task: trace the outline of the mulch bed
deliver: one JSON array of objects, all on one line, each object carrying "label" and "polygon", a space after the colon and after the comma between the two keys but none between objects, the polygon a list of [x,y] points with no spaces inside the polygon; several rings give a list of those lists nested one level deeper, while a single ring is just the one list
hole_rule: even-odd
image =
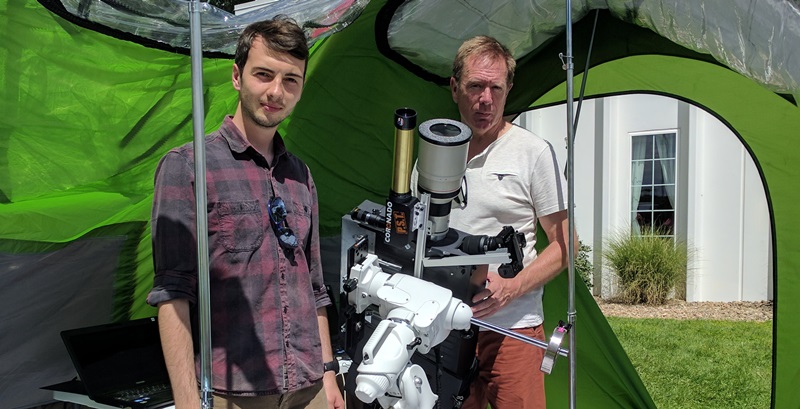
[{"label": "mulch bed", "polygon": [[669,300],[666,304],[657,306],[621,304],[595,297],[598,304],[605,315],[635,318],[691,319],[702,320],[745,321],[754,321],[758,322],[771,321],[773,316],[773,303],[769,301],[763,302],[688,302],[680,300]]}]

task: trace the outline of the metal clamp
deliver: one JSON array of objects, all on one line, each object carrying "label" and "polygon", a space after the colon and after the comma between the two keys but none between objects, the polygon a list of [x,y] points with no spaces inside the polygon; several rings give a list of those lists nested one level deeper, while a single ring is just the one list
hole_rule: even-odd
[{"label": "metal clamp", "polygon": [[550,374],[555,364],[556,359],[559,354],[560,346],[563,340],[564,336],[572,326],[570,324],[566,324],[560,320],[551,337],[543,358],[540,370],[546,374]]}]

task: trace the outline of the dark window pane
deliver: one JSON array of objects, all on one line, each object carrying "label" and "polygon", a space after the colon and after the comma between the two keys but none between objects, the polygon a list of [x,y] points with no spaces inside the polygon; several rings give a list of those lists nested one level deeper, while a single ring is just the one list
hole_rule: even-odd
[{"label": "dark window pane", "polygon": [[647,160],[641,160],[632,162],[631,173],[631,184],[635,186],[644,185],[653,185],[653,161]]},{"label": "dark window pane", "polygon": [[653,139],[653,135],[637,135],[631,137],[632,147],[632,154],[631,158],[634,160],[647,159],[653,159],[654,150]]},{"label": "dark window pane", "polygon": [[662,175],[662,171],[661,162],[660,160],[656,160],[655,162],[654,160],[653,175],[653,184],[662,184],[664,183],[664,179]]},{"label": "dark window pane", "polygon": [[663,235],[674,235],[674,211],[653,211],[653,228]]},{"label": "dark window pane", "polygon": [[650,161],[646,161],[645,164],[644,169],[643,180],[642,184],[645,185],[652,185],[653,183],[653,162],[652,160]]},{"label": "dark window pane", "polygon": [[[651,232],[652,226],[652,212],[634,212],[635,223],[632,223],[634,229],[637,225],[640,229],[639,233],[643,234],[647,234]],[[637,233],[634,230],[633,233]]]},{"label": "dark window pane", "polygon": [[653,174],[654,172],[653,180],[654,184],[674,184],[675,176],[675,159],[665,159],[663,160],[655,160]]},{"label": "dark window pane", "polygon": [[675,185],[667,185],[663,187],[665,191],[666,195],[669,200],[669,209],[674,211],[675,207]]},{"label": "dark window pane", "polygon": [[671,210],[674,208],[668,195],[667,187],[663,186],[653,186],[653,209],[658,210]]},{"label": "dark window pane", "polygon": [[645,167],[647,166],[648,161],[633,161],[631,168],[631,186],[639,186],[645,183],[643,181]]},{"label": "dark window pane", "polygon": [[653,208],[652,195],[652,186],[643,186],[640,193],[639,197],[639,201],[637,206],[635,210],[650,210]]},{"label": "dark window pane", "polygon": [[662,134],[654,136],[655,158],[676,158],[676,134],[671,133],[669,134]]}]

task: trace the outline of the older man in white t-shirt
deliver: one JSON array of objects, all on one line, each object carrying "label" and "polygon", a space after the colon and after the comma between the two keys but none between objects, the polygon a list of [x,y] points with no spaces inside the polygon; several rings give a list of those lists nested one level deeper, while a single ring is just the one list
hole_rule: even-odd
[{"label": "older man in white t-shirt", "polygon": [[[461,122],[469,126],[473,134],[469,144],[466,174],[466,200],[461,203],[454,202],[450,217],[450,227],[475,235],[496,235],[502,226],[511,226],[525,235],[524,268],[514,278],[500,278],[495,264],[487,267],[485,288],[473,297],[473,313],[475,317],[544,341],[542,295],[542,287],[568,266],[566,182],[560,172],[553,149],[545,140],[504,120],[503,115],[506,98],[512,86],[515,62],[507,48],[491,37],[479,36],[466,41],[458,50],[450,83],[453,98],[459,109]],[[470,396],[462,407],[468,409],[485,409],[489,402],[494,409],[545,408],[544,377],[539,368],[545,350],[491,331],[480,331],[478,343],[479,374],[470,389]],[[537,223],[547,235],[550,243],[539,255],[535,249]]]}]

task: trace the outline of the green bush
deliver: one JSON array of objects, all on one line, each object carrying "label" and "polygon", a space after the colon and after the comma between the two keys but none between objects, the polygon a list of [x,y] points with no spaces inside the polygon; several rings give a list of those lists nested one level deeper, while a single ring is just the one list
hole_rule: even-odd
[{"label": "green bush", "polygon": [[682,282],[686,274],[688,257],[686,246],[674,242],[672,238],[660,236],[660,232],[655,232],[638,236],[632,236],[628,234],[617,234],[608,241],[603,255],[607,266],[619,277],[620,292],[618,298],[622,302],[634,304],[642,304],[659,305],[665,303],[671,291],[675,289],[676,284]]},{"label": "green bush", "polygon": [[575,258],[574,265],[575,272],[582,279],[589,289],[593,288],[592,276],[593,270],[593,266],[589,259],[588,253],[591,251],[591,247],[579,241],[579,251]]}]

